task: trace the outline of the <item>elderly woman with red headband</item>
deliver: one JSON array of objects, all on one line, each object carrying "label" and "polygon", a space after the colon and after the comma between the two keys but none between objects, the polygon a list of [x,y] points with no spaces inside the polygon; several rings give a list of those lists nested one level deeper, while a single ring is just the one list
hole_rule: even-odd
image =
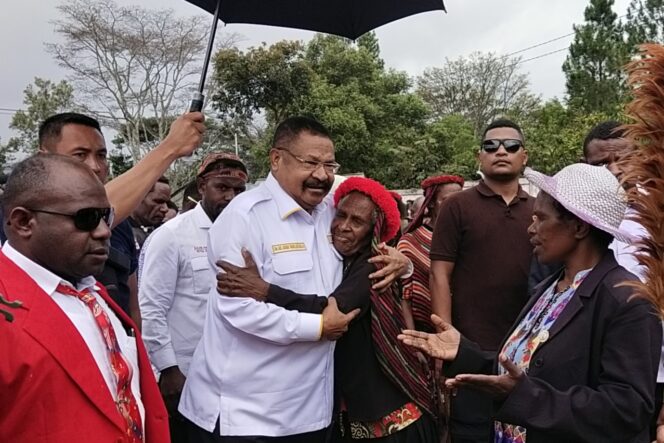
[{"label": "elderly woman with red headband", "polygon": [[360,307],[361,313],[349,326],[348,331],[338,340],[335,351],[335,379],[338,397],[338,421],[335,425],[333,441],[346,442],[372,441],[390,443],[438,443],[439,437],[436,423],[428,369],[419,363],[414,353],[397,340],[397,335],[406,326],[401,312],[400,295],[396,284],[379,293],[371,287],[369,276],[377,268],[367,260],[380,252],[378,245],[393,238],[400,229],[400,217],[395,200],[380,183],[367,178],[351,177],[341,184],[334,195],[337,212],[331,227],[331,243],[344,258],[343,281],[329,298],[312,295],[299,294],[262,281],[253,267],[251,257],[245,254],[248,268],[239,268],[226,264],[222,266],[226,273],[218,277],[220,285],[224,286],[224,293],[242,296],[250,295],[257,299],[295,310],[320,313],[330,299],[337,303],[341,311],[348,312]]},{"label": "elderly woman with red headband", "polygon": [[450,388],[469,387],[487,392],[494,398],[495,443],[609,442],[624,443],[648,443],[648,424],[654,410],[655,383],[662,336],[660,322],[650,301],[637,296],[631,283],[637,281],[636,277],[617,264],[609,245],[613,238],[629,242],[629,235],[621,231],[619,227],[627,207],[624,193],[617,180],[607,168],[574,163],[551,178],[527,168],[524,175],[541,190],[535,203],[533,221],[528,230],[535,253],[542,263],[564,263],[563,269],[540,284],[502,343],[497,357],[484,353],[451,326],[434,315],[431,319],[441,332],[433,334],[409,330],[398,336],[402,341],[434,357],[451,362],[444,368],[450,377],[445,384]]},{"label": "elderly woman with red headband", "polygon": [[429,332],[435,332],[430,319],[432,313],[429,281],[431,262],[429,255],[431,247],[433,228],[442,203],[451,195],[462,190],[464,182],[463,178],[456,176],[442,175],[427,178],[420,183],[424,193],[424,201],[411,222],[407,227],[397,246],[397,250],[410,259],[414,267],[414,271],[410,277],[403,279],[402,306],[407,327],[413,329]]}]

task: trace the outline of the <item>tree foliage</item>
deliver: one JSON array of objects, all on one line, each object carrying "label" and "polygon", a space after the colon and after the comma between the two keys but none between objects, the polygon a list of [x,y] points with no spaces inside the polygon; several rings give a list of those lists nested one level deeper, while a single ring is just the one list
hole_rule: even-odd
[{"label": "tree foliage", "polygon": [[587,113],[604,113],[610,115],[618,115],[626,97],[625,75],[621,69],[629,59],[629,47],[625,41],[624,28],[613,9],[614,0],[591,0],[584,13],[585,24],[574,26],[575,37],[563,66],[566,77],[566,85],[568,101],[571,106]]},{"label": "tree foliage", "polygon": [[[357,45],[340,37],[317,35],[306,45],[299,42],[280,42],[270,46],[265,45],[242,52],[238,50],[220,51],[215,58],[215,87],[218,92],[212,99],[222,121],[235,126],[262,118],[265,124],[253,139],[247,138],[257,169],[254,173],[262,176],[267,170],[268,136],[276,124],[289,115],[310,115],[322,121],[334,134],[337,156],[345,172],[360,172],[395,185],[407,183],[401,164],[401,146],[411,146],[423,135],[428,117],[426,106],[419,97],[410,92],[411,84],[409,77],[404,73],[387,70],[379,56],[377,40],[370,35]],[[251,135],[251,131],[240,129],[241,134]]]},{"label": "tree foliage", "polygon": [[539,105],[539,98],[530,92],[528,76],[520,71],[520,59],[489,53],[475,52],[469,56],[447,61],[442,67],[427,68],[417,80],[417,91],[431,108],[434,117],[438,118],[455,114],[462,115],[472,123],[475,134],[479,135],[487,124],[496,117],[503,115],[521,116],[529,113]]},{"label": "tree foliage", "polygon": [[[135,6],[120,6],[112,0],[69,0],[57,7],[61,16],[54,25],[61,42],[47,45],[59,65],[67,69],[77,92],[77,98],[86,112],[97,117],[107,125],[117,130],[121,129],[133,161],[140,159],[153,145],[144,141],[147,131],[155,141],[164,138],[174,115],[179,115],[186,107],[192,88],[200,73],[199,61],[204,51],[207,38],[207,21],[200,17],[179,18],[169,9],[151,10]],[[233,44],[236,37],[231,35],[221,45]],[[153,118],[156,125],[146,125],[147,117]]]},{"label": "tree foliage", "polygon": [[23,103],[25,108],[16,112],[12,117],[9,127],[19,134],[9,139],[6,145],[0,147],[0,164],[4,165],[11,161],[17,153],[30,154],[36,152],[38,145],[38,132],[39,126],[43,120],[56,113],[66,111],[71,111],[73,106],[73,87],[65,80],[55,83],[49,80],[36,77],[33,83],[25,87]]},{"label": "tree foliage", "polygon": [[664,0],[632,0],[628,8],[625,27],[628,35],[628,41],[633,51],[638,44],[649,42],[664,44]]},{"label": "tree foliage", "polygon": [[522,122],[529,154],[529,165],[536,170],[548,174],[554,174],[564,167],[572,163],[578,162],[582,157],[583,142],[588,131],[599,122],[613,118],[607,114],[582,112],[570,107],[565,107],[559,100],[555,99],[546,103]]}]

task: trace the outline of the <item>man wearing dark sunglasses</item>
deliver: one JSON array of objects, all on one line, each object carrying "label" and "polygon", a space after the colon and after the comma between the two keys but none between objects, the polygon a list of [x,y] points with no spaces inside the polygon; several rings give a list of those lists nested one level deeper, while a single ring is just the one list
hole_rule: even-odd
[{"label": "man wearing dark sunglasses", "polygon": [[19,163],[10,175],[2,201],[8,239],[0,252],[0,305],[4,314],[0,312],[0,376],[0,442],[26,443],[47,440],[57,443],[84,441],[167,442],[168,438],[167,414],[154,379],[149,360],[134,324],[112,300],[92,275],[99,273],[108,257],[113,212],[102,184],[89,168],[67,156],[40,153]]},{"label": "man wearing dark sunglasses", "polygon": [[[431,247],[431,273],[432,311],[454,325],[465,336],[469,337],[487,351],[495,351],[527,300],[528,280],[532,251],[527,231],[531,219],[534,200],[519,186],[519,178],[528,158],[522,131],[517,124],[508,120],[496,120],[485,129],[479,149],[478,158],[483,178],[477,186],[452,195],[443,204],[436,220]],[[451,418],[450,424],[453,443],[486,442],[489,438],[491,427],[490,415],[491,399],[471,390],[459,390],[458,395],[452,399]]]}]

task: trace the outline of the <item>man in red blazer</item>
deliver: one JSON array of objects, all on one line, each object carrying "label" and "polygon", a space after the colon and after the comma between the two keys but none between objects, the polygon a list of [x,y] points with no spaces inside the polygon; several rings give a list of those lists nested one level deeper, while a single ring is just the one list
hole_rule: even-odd
[{"label": "man in red blazer", "polygon": [[101,271],[108,254],[108,243],[113,215],[103,185],[89,168],[77,160],[60,155],[40,154],[19,163],[10,176],[1,203],[5,215],[7,240],[0,253],[0,442],[25,443],[45,442],[60,443],[90,442],[161,443],[169,441],[167,413],[141,340],[134,324],[108,296],[104,288],[90,276]]}]

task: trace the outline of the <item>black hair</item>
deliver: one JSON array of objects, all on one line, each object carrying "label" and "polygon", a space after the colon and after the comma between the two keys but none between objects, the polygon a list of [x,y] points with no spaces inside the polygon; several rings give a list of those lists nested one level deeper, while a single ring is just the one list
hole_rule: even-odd
[{"label": "black hair", "polygon": [[313,118],[302,116],[293,116],[295,117],[290,117],[283,121],[276,127],[272,141],[272,147],[275,148],[279,147],[284,148],[288,148],[292,141],[303,132],[307,132],[311,134],[331,139],[331,135],[325,126]]},{"label": "black hair", "polygon": [[158,178],[157,183],[162,183],[166,184],[170,186],[170,182],[168,178],[165,176],[163,175]]},{"label": "black hair", "polygon": [[482,138],[484,139],[489,131],[493,129],[500,128],[511,128],[517,131],[520,136],[522,141],[525,142],[525,138],[523,132],[521,128],[518,124],[511,120],[503,118],[497,119],[491,122],[484,130]]},{"label": "black hair", "polygon": [[587,153],[587,148],[592,140],[606,140],[622,138],[625,136],[625,130],[622,123],[614,120],[607,120],[600,123],[593,127],[586,136],[583,143],[583,149],[584,157]]},{"label": "black hair", "polygon": [[101,128],[99,123],[96,119],[80,113],[68,112],[70,113],[62,113],[53,115],[44,120],[39,127],[39,146],[48,151],[52,145],[60,139],[63,127],[69,124],[76,124],[86,126],[95,129],[101,133]]},{"label": "black hair", "polygon": [[3,212],[7,217],[13,208],[20,206],[32,206],[43,197],[41,192],[49,187],[50,177],[56,164],[64,164],[80,170],[96,178],[93,172],[83,163],[71,157],[55,154],[46,154],[43,153],[31,156],[15,165],[7,180],[0,202],[2,205]]}]

